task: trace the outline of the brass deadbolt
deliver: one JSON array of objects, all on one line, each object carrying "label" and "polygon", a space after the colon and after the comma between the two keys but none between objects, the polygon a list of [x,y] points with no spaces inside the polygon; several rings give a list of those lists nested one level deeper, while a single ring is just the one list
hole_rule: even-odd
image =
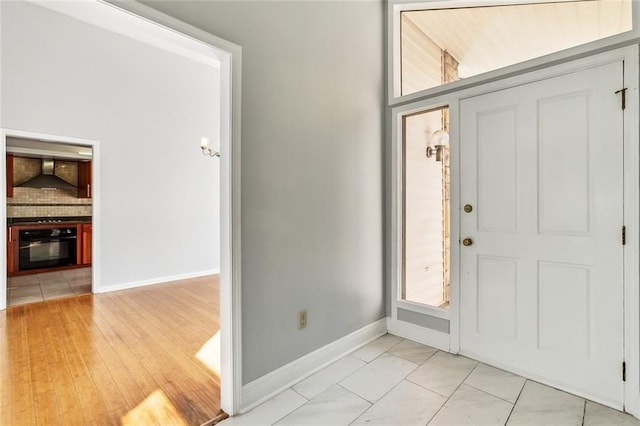
[{"label": "brass deadbolt", "polygon": [[472,239],[470,238],[465,238],[462,242],[464,246],[471,246],[473,243]]},{"label": "brass deadbolt", "polygon": [[472,205],[468,204],[467,203],[464,207],[464,211],[467,213],[469,213],[473,211],[473,209]]}]

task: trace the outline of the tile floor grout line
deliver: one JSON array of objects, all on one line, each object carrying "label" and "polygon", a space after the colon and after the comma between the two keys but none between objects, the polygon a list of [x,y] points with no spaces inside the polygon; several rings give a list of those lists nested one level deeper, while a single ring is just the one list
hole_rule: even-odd
[{"label": "tile floor grout line", "polygon": [[[438,392],[432,389],[427,388],[427,387],[408,378],[409,374],[405,378],[404,380],[406,380],[409,382],[429,391],[448,399],[449,397]],[[429,359],[430,359],[437,353],[442,351],[438,349]],[[428,360],[427,360],[418,367],[420,367],[425,364]],[[442,352],[445,353],[447,352]]]},{"label": "tile floor grout line", "polygon": [[582,420],[581,425],[584,426],[586,415],[586,407],[587,401],[588,400],[584,399],[583,412],[582,416]]},{"label": "tile floor grout line", "polygon": [[392,346],[388,349],[385,352],[385,353],[390,351],[390,350],[394,348],[403,342],[407,340],[408,339],[403,338],[399,336],[396,336],[387,332],[387,334],[393,336],[398,337],[401,339],[396,344]]},{"label": "tile floor grout line", "polygon": [[429,389],[429,388],[425,386],[415,382],[412,380],[405,377],[404,380],[405,380],[410,383],[420,387],[423,389],[427,390],[430,392],[435,393],[435,394],[444,398],[450,398],[446,395],[444,395],[439,392],[434,391],[433,389]]},{"label": "tile floor grout line", "polygon": [[[388,350],[385,350],[379,354],[369,361],[367,361],[357,356],[353,355],[355,358],[359,359],[367,364],[369,364],[384,354],[388,352]],[[364,345],[357,349],[349,353],[349,354],[353,354],[368,345],[374,342],[382,337],[386,335],[394,336],[395,337],[400,337],[388,333],[385,333],[387,334],[381,336],[365,345]],[[388,349],[390,349],[396,346],[402,341],[407,339],[401,338],[400,339],[402,340],[394,345]]]},{"label": "tile floor grout line", "polygon": [[507,425],[519,400],[524,389],[524,388],[529,380],[530,379],[525,378],[525,381],[518,394],[514,402],[511,410],[505,422],[505,425]]},{"label": "tile floor grout line", "polygon": [[447,404],[453,394],[453,392],[449,397],[445,397],[446,399],[444,402],[427,421],[428,422],[424,425],[427,426],[433,421],[433,420],[441,411],[443,407]]},{"label": "tile floor grout line", "polygon": [[338,383],[334,385],[338,386],[347,392],[356,397],[362,400],[366,403],[370,405],[369,406],[351,421],[348,425],[350,425],[354,422],[360,417],[367,411],[372,408],[375,404],[355,393],[346,388]]},{"label": "tile floor grout line", "polygon": [[485,394],[493,397],[500,400],[508,403],[512,405],[515,405],[515,402],[512,402],[499,396],[493,394],[489,392],[472,385],[463,382],[463,384]]},{"label": "tile floor grout line", "polygon": [[43,301],[45,300],[44,293],[44,292],[41,285],[39,279],[38,282],[38,287],[39,287],[42,298],[42,302]]},{"label": "tile floor grout line", "polygon": [[[371,403],[371,407],[368,408],[372,407],[398,386],[405,380],[407,376],[413,372],[418,368],[419,368],[419,365],[416,365],[416,367],[408,373],[396,384],[390,389],[381,396],[374,402],[364,399],[368,402]],[[399,358],[405,360],[403,361],[411,362],[411,361],[398,357]],[[395,355],[385,352],[385,354],[390,354],[388,355],[396,356]]]},{"label": "tile floor grout line", "polygon": [[[410,362],[417,365],[414,369],[408,373],[395,385],[374,402],[365,399],[365,401],[371,404],[370,406],[351,422],[348,424],[351,425],[352,424],[365,413],[375,406],[378,402],[395,389],[405,380],[431,392],[435,393],[436,395],[440,395],[438,393],[417,384],[407,379],[407,376],[412,373],[432,357],[436,353],[440,350],[434,351],[426,360],[419,364],[407,359],[389,352],[392,349],[408,339],[401,338],[403,339],[392,347],[378,356],[379,357],[385,354],[396,357],[405,361]],[[345,388],[337,382],[335,384],[352,393],[354,393]],[[364,367],[364,365],[353,372],[352,374]],[[423,346],[431,348],[431,346],[425,345]],[[340,381],[346,380],[348,376]]]},{"label": "tile floor grout line", "polygon": [[427,387],[410,379],[405,377],[404,381],[405,380],[422,388],[431,392],[444,398],[448,398],[448,396],[442,394],[432,389],[427,388]]},{"label": "tile floor grout line", "polygon": [[[425,363],[435,355],[435,353],[439,352],[440,350],[427,345],[423,345],[430,348],[436,349],[433,353],[428,356],[427,359],[426,359],[419,364],[418,363],[418,367],[422,366]],[[411,362],[415,362],[409,359],[402,357],[402,356],[391,353],[389,353],[389,354],[405,360]]]},{"label": "tile floor grout line", "polygon": [[[304,403],[290,411],[278,418],[274,421],[270,423],[270,426],[273,426],[283,419],[288,416],[301,407],[307,404],[310,400],[301,395],[297,392],[291,387],[287,389],[290,389],[302,397],[305,401]],[[259,405],[258,407],[263,404],[273,399],[273,397]],[[247,414],[254,410],[253,409],[245,413],[243,414]],[[282,392],[278,394],[279,396]],[[284,392],[287,390],[283,391]]]},{"label": "tile floor grout line", "polygon": [[[417,364],[417,367],[413,370],[405,375],[403,378],[394,388],[398,386],[401,382],[406,380],[408,382],[416,385],[437,395],[442,395],[440,396],[447,397],[435,391],[419,384],[419,383],[414,382],[407,377],[414,372],[423,365],[430,359],[438,352],[441,350],[437,350],[429,356],[426,360],[419,364]],[[412,361],[394,354],[389,353],[389,355],[392,355],[409,362],[414,362]],[[423,346],[431,347],[427,345]],[[388,393],[391,391],[387,392]]]},{"label": "tile floor grout line", "polygon": [[448,402],[455,392],[455,390],[452,394],[447,397],[445,397],[446,399],[444,402],[428,420],[426,424],[426,426],[428,426],[437,415],[441,412],[443,408]]},{"label": "tile floor grout line", "polygon": [[[457,392],[460,387],[471,374],[481,363],[476,361],[476,364],[471,370],[458,385],[454,390],[447,398],[446,400],[438,410],[434,414],[429,420],[426,425],[430,425],[429,424],[442,410],[449,401],[453,395]],[[464,357],[462,358],[471,359],[460,355],[453,355],[455,356]],[[471,360],[474,361],[476,360]]]},{"label": "tile floor grout line", "polygon": [[[432,389],[427,388],[427,387],[408,378],[409,374],[411,374],[410,372],[404,379],[411,383],[416,385],[437,395],[441,396],[445,398],[448,398],[448,396],[442,394]],[[429,359],[438,352],[442,352],[440,350],[436,350],[434,353]],[[425,362],[421,364],[418,368],[425,364],[428,360],[425,361]]]},{"label": "tile floor grout line", "polygon": [[[339,361],[346,357],[351,356],[356,359],[364,363],[365,364],[360,366],[346,376],[337,381],[334,382],[333,385],[336,385],[350,377],[357,372],[369,364],[365,361],[359,358],[352,355],[354,351],[352,351],[320,370],[295,384],[291,388],[296,386],[309,378],[322,371]],[[325,389],[317,395],[314,396],[314,398],[325,391],[332,386]]]},{"label": "tile floor grout line", "polygon": [[305,397],[305,396],[300,393],[291,386],[289,389],[290,389],[294,392],[300,396],[304,399],[307,401],[305,403],[309,401],[310,401],[310,399]]},{"label": "tile floor grout line", "polygon": [[[353,425],[353,423],[357,420],[374,406],[376,404],[371,404],[370,406],[365,409],[365,410],[360,413],[349,423],[348,422],[348,426]],[[368,400],[367,402],[369,402]]]},{"label": "tile floor grout line", "polygon": [[351,394],[364,401],[372,406],[373,406],[373,403],[348,389],[338,383],[335,384],[347,392]]}]

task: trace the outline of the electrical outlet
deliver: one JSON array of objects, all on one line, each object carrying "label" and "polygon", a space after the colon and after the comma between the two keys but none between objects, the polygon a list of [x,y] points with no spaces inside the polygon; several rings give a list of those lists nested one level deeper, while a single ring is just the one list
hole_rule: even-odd
[{"label": "electrical outlet", "polygon": [[298,312],[298,329],[302,329],[306,327],[307,325],[307,311],[305,310]]}]

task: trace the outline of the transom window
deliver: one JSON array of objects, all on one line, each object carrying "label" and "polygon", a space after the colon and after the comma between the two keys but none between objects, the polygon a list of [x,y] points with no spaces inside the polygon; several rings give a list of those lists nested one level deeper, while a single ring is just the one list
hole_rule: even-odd
[{"label": "transom window", "polygon": [[405,10],[400,13],[400,84],[395,84],[396,96],[402,96],[474,76],[580,45],[624,33],[632,29],[632,0],[588,0],[582,1],[534,2],[527,4],[498,5],[469,7],[451,7],[456,2],[438,2],[440,9],[426,3],[429,7],[416,10]]}]

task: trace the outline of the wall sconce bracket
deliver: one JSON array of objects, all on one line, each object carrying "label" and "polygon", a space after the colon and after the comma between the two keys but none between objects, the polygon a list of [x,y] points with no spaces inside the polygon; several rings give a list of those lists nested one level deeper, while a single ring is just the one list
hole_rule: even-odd
[{"label": "wall sconce bracket", "polygon": [[203,155],[213,157],[220,157],[220,152],[219,152],[207,147],[201,147]]},{"label": "wall sconce bracket", "polygon": [[435,157],[436,161],[441,162],[443,157],[443,152],[446,147],[446,145],[436,145],[432,147],[430,146],[429,145],[426,149],[426,157],[428,158],[432,158],[435,154]]}]

